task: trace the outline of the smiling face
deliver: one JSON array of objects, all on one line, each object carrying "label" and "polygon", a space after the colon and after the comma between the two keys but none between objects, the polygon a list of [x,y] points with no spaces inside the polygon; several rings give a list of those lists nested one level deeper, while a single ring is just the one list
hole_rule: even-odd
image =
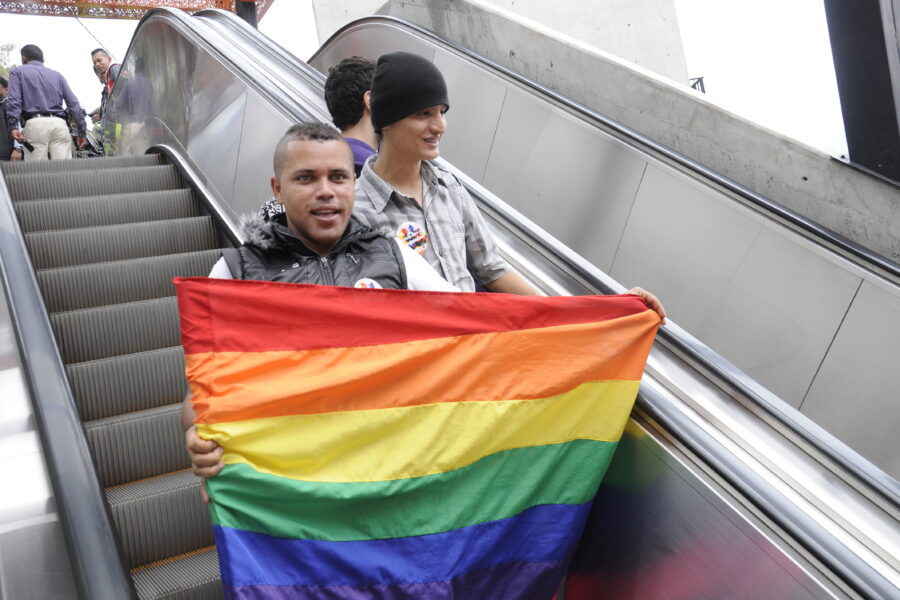
[{"label": "smiling face", "polygon": [[409,159],[420,160],[430,160],[439,157],[439,142],[446,129],[446,120],[444,115],[447,111],[446,105],[435,105],[419,111],[382,128],[382,145],[390,146],[392,151]]},{"label": "smiling face", "polygon": [[302,240],[307,247],[322,256],[328,255],[344,234],[353,209],[355,185],[352,154],[347,143],[342,140],[314,141],[305,140],[289,142],[285,149],[280,171],[271,180],[272,189],[277,201],[284,205],[288,227]]}]

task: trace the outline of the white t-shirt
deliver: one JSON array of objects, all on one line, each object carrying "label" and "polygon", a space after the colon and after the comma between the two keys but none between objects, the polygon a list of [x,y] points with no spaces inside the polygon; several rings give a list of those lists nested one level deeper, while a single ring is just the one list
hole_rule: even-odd
[{"label": "white t-shirt", "polygon": [[[422,291],[439,291],[456,292],[460,290],[443,279],[424,258],[399,240],[394,238],[401,251],[408,285],[408,289]],[[208,276],[211,278],[232,279],[233,276],[225,261],[224,257],[220,257],[211,270]]]}]

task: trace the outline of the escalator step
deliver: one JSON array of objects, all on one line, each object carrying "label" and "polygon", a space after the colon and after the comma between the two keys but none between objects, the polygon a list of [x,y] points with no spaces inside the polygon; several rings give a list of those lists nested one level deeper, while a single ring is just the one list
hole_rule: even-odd
[{"label": "escalator step", "polygon": [[132,573],[138,597],[142,600],[220,600],[224,598],[218,566],[218,560],[215,548],[179,557],[175,560],[162,562],[135,569]]},{"label": "escalator step", "polygon": [[84,424],[86,437],[94,458],[98,475],[104,487],[114,486],[189,468],[190,464],[184,445],[184,433],[180,423],[181,402],[172,405],[90,421]]},{"label": "escalator step", "polygon": [[98,419],[176,403],[182,401],[188,390],[184,372],[184,356],[181,346],[67,365],[67,371],[82,421]]},{"label": "escalator step", "polygon": [[123,549],[130,568],[136,567],[214,545],[209,508],[200,498],[200,479],[190,471],[186,470],[107,489],[107,498],[113,518],[123,543]]},{"label": "escalator step", "polygon": [[190,218],[98,227],[89,227],[71,230],[25,234],[26,243],[35,269],[41,269],[146,257],[213,249],[219,247],[215,228],[210,217],[194,217]]},{"label": "escalator step", "polygon": [[173,277],[206,276],[220,255],[220,250],[216,249],[189,253],[173,254],[122,261],[117,261],[41,270],[36,274],[48,312],[54,313],[106,305],[140,301],[174,295]]},{"label": "escalator step", "polygon": [[180,176],[173,165],[161,165],[152,167],[103,169],[84,171],[13,174],[7,175],[6,180],[13,201],[18,202],[42,199],[141,192],[147,192],[181,188]]},{"label": "escalator step", "polygon": [[168,297],[152,300],[58,313],[51,316],[51,324],[65,364],[76,363],[177,346],[181,343],[176,297]]},{"label": "escalator step", "polygon": [[143,192],[105,196],[88,196],[73,198],[42,200],[16,203],[15,208],[20,224],[24,232],[48,231],[73,228],[112,225],[145,221],[155,221],[199,216],[199,209],[190,190],[167,190],[155,192]]},{"label": "escalator step", "polygon": [[147,155],[112,157],[107,157],[100,159],[92,159],[36,161],[0,162],[0,166],[4,174],[19,174],[39,172],[43,173],[67,171],[92,170],[119,168],[155,166],[164,164],[162,156],[158,154],[145,154]]}]

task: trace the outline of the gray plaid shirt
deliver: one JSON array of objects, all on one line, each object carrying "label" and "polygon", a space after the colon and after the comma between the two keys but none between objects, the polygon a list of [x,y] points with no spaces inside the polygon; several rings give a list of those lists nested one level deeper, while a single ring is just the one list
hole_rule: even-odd
[{"label": "gray plaid shirt", "polygon": [[449,282],[463,291],[475,291],[475,281],[484,285],[494,281],[509,271],[510,266],[500,255],[495,241],[470,195],[453,175],[436,165],[423,161],[421,171],[424,184],[424,209],[412,198],[400,194],[371,169],[375,156],[367,161],[357,182],[354,215],[371,227],[389,236],[399,238],[425,258]]}]

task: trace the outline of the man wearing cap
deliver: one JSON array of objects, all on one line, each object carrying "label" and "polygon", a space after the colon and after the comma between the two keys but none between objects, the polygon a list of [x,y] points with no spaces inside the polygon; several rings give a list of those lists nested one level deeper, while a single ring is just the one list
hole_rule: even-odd
[{"label": "man wearing cap", "polygon": [[367,160],[357,185],[355,214],[373,228],[399,238],[420,254],[453,285],[464,291],[474,291],[477,283],[492,291],[525,294],[537,293],[499,254],[498,248],[472,198],[453,174],[431,161],[439,156],[439,141],[446,129],[444,114],[449,108],[447,88],[440,71],[428,60],[411,53],[398,52],[384,55],[377,62],[369,97],[369,106],[375,131],[380,138],[379,154]]},{"label": "man wearing cap", "polygon": [[[77,131],[77,141],[80,149],[86,142],[83,112],[76,98],[62,74],[43,66],[43,51],[32,43],[21,48],[21,66],[10,72],[6,125],[12,136],[19,143],[29,142],[35,149],[25,153],[25,160],[46,160],[48,156],[55,160],[72,158],[72,146],[63,103],[75,119]],[[19,130],[20,120],[25,125]]]}]

